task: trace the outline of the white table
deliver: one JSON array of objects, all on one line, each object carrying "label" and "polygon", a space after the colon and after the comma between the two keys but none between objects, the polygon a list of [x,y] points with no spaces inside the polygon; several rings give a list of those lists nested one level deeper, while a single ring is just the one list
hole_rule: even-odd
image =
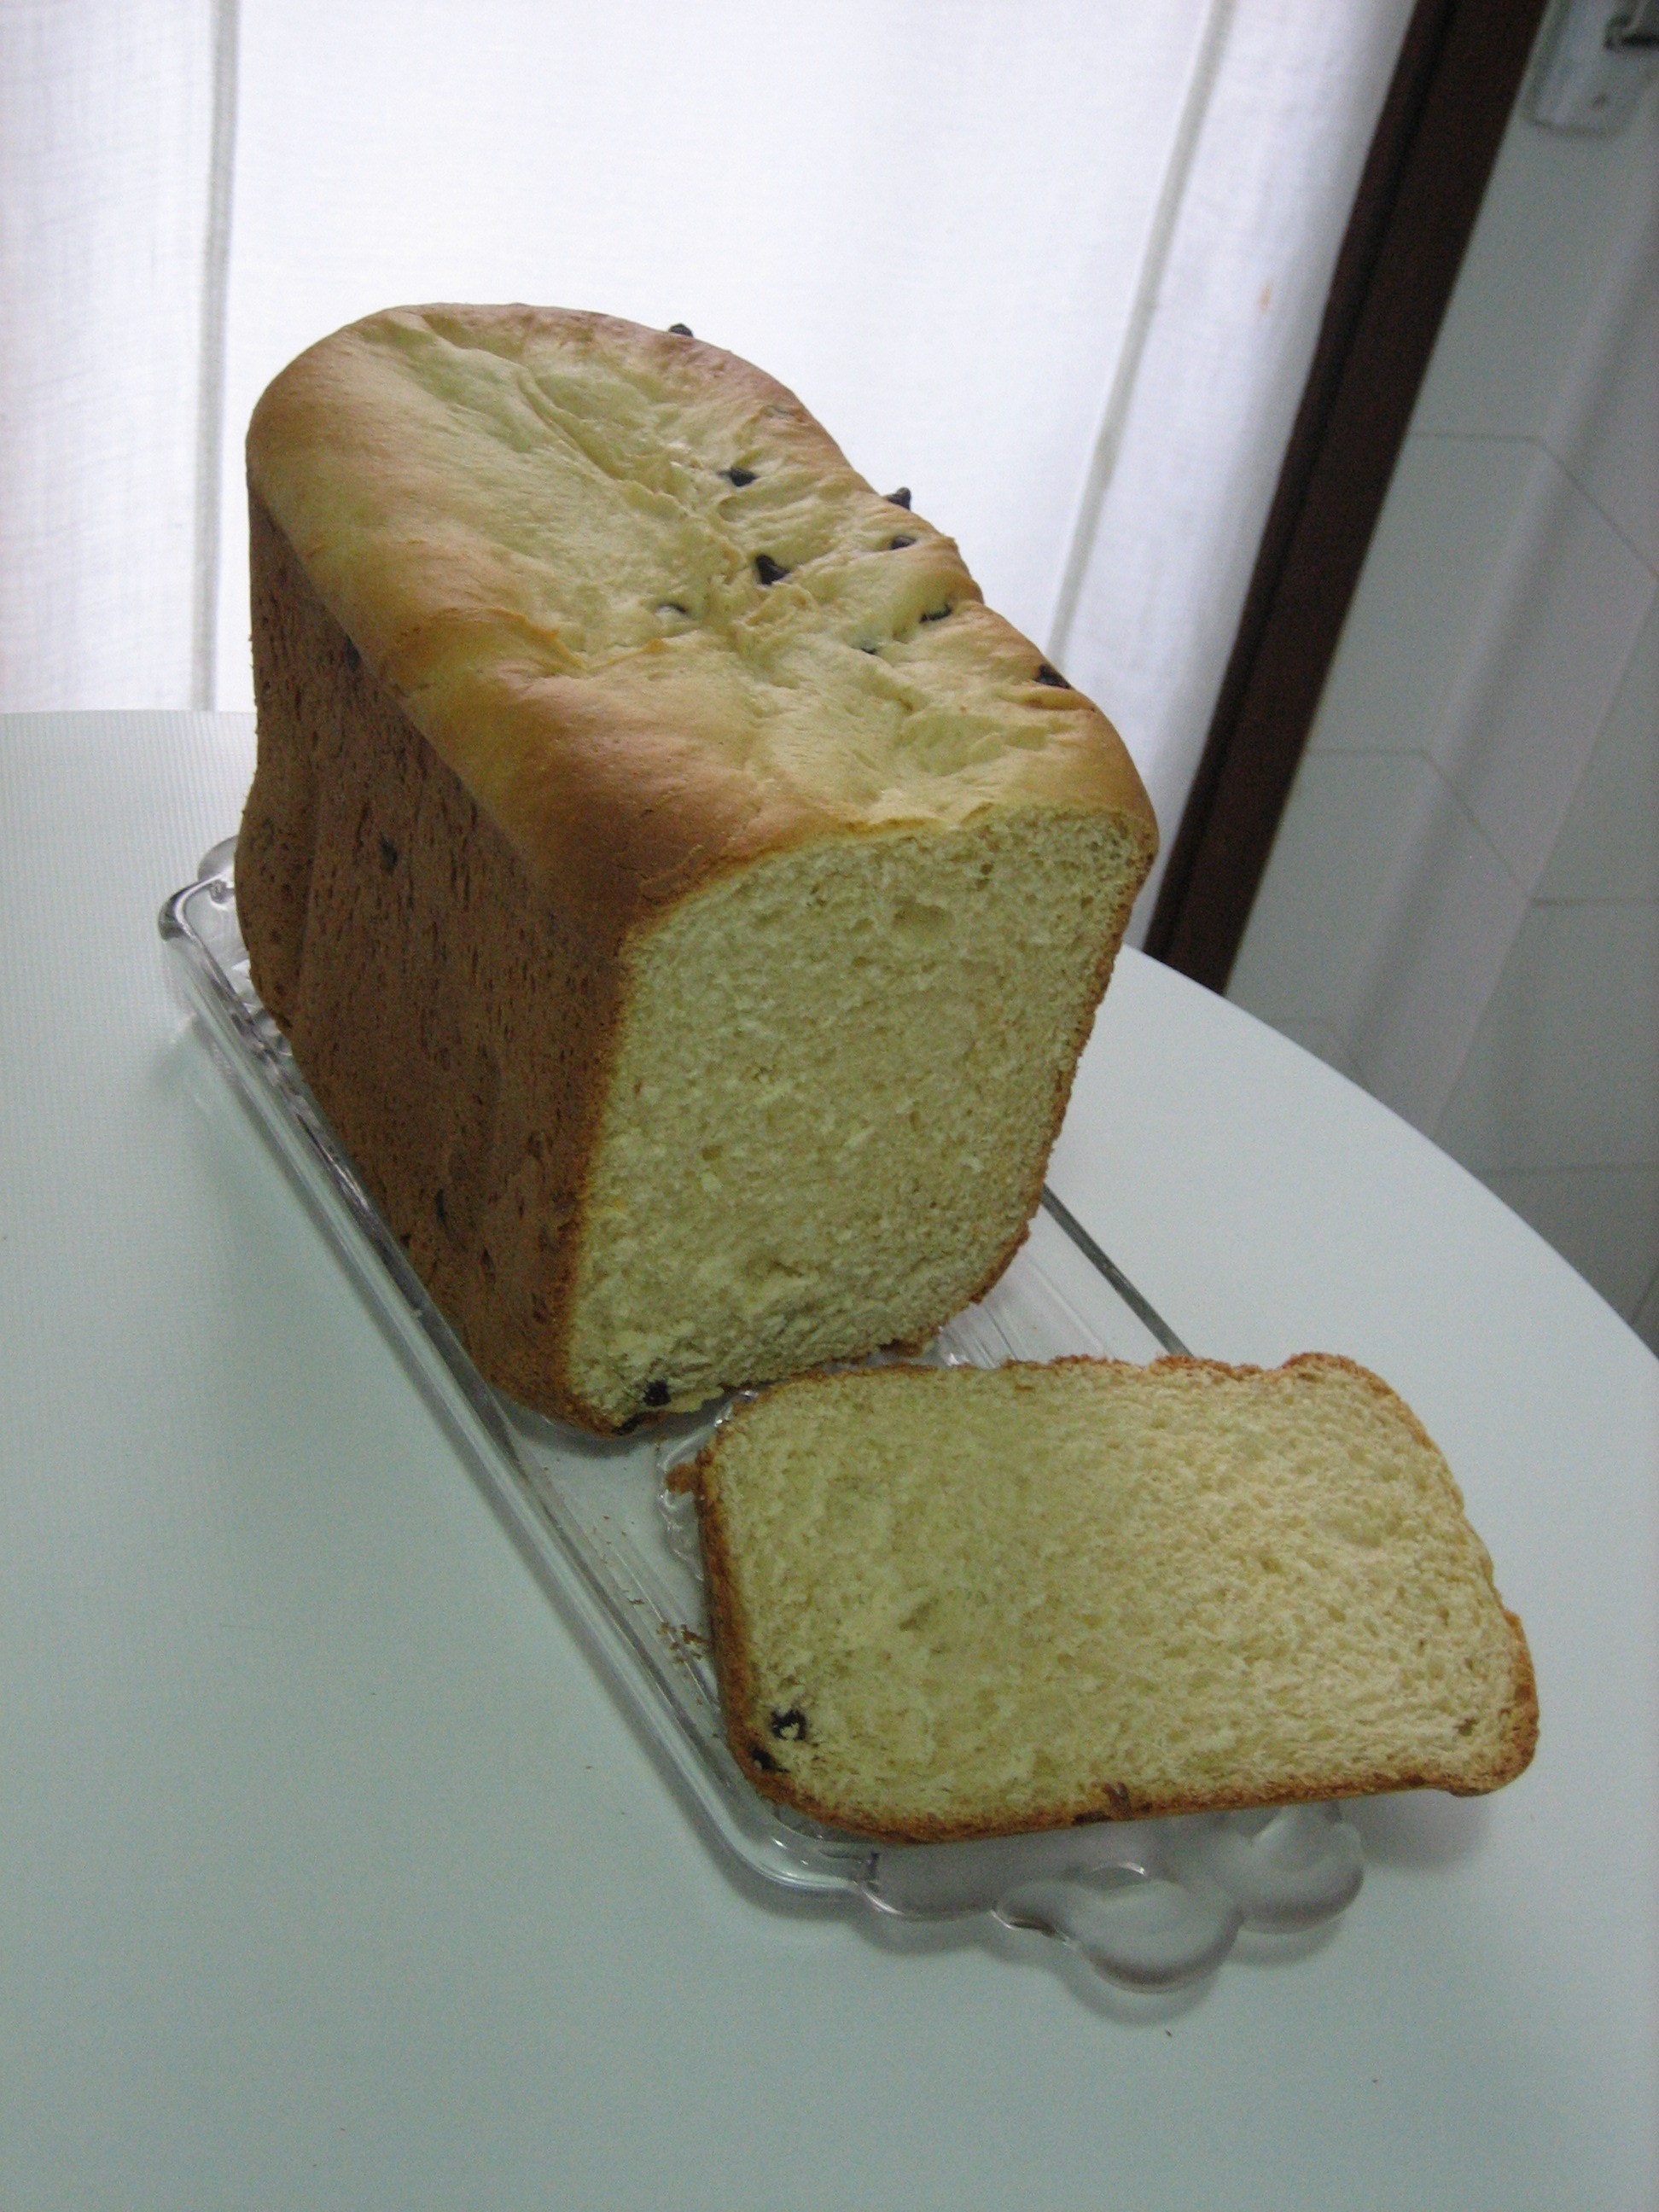
[{"label": "white table", "polygon": [[1340,1078],[1225,1004],[1139,957],[1125,957],[1088,1053],[1052,1171],[1059,1193],[1197,1348],[1266,1363],[1311,1346],[1349,1352],[1395,1382],[1446,1449],[1535,1654],[1544,1733],[1532,1771],[1492,1801],[1404,1798],[1361,1808],[1369,1878],[1346,1921],[1295,1959],[1232,1958],[1202,1992],[1152,2010],[1080,1996],[1034,1939],[884,1929],[867,1916],[779,1909],[724,1874],[486,1505],[167,992],[154,910],[236,820],[252,745],[245,719],[131,714],[0,723],[0,2203],[33,2208],[675,2206],[677,2212],[1118,2205],[1650,2212],[1659,2196],[1655,2139],[1659,1365],[1583,1282],[1470,1177]]}]

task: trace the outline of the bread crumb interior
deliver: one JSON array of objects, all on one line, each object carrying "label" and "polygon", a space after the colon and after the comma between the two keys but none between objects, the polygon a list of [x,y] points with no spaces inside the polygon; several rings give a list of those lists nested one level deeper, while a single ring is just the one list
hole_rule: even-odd
[{"label": "bread crumb interior", "polygon": [[1019,1237],[1038,1195],[1043,1163],[1140,856],[1109,819],[1035,810],[1000,811],[959,831],[848,837],[780,855],[683,903],[648,935],[634,960],[631,997],[597,1153],[574,1299],[570,1378],[585,1400],[617,1419],[658,1404],[694,1405],[734,1380],[760,1381],[909,1338],[970,1300]]},{"label": "bread crumb interior", "polygon": [[928,1821],[1019,1825],[1115,1786],[1141,1811],[1198,1797],[1270,1802],[1300,1776],[1326,1796],[1425,1773],[1480,1780],[1502,1762],[1514,1686],[1511,1631],[1444,1462],[1390,1396],[1335,1365],[1255,1375],[1079,1364],[1042,1370],[859,1376],[774,1394],[732,1423],[711,1478],[731,1571],[750,1699],[741,1719],[769,1759],[812,1799],[855,1809],[878,1830]]}]

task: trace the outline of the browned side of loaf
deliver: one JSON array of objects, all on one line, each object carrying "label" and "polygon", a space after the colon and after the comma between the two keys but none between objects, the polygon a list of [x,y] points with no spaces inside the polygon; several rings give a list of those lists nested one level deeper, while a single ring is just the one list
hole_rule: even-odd
[{"label": "browned side of loaf", "polygon": [[251,499],[253,644],[259,752],[236,854],[236,901],[256,989],[291,1043],[308,1083],[422,1279],[489,1379],[529,1406],[598,1425],[566,1386],[560,1340],[583,1182],[619,1018],[617,948],[582,938],[559,917],[512,847],[367,667],[317,597],[292,549],[255,494]]},{"label": "browned side of loaf", "polygon": [[[1487,1769],[1455,1771],[1426,1765],[1382,1769],[1336,1788],[1325,1774],[1286,1775],[1268,1800],[1254,1792],[1154,1792],[1110,1781],[1036,1814],[1023,1809],[1017,1818],[947,1820],[925,1815],[897,1831],[856,1805],[823,1801],[781,1769],[767,1747],[749,1651],[749,1633],[732,1569],[728,1538],[717,1492],[708,1479],[720,1442],[716,1435],[690,1463],[670,1474],[669,1487],[696,1498],[717,1681],[728,1743],[738,1763],[760,1795],[815,1821],[890,1844],[963,1841],[1107,1821],[1255,1808],[1429,1788],[1459,1796],[1485,1795],[1516,1779],[1530,1764],[1537,1746],[1540,1717],[1535,1674],[1522,1624],[1513,1612],[1499,1604],[1510,1633],[1511,1679],[1502,1752]],[[1304,1353],[1285,1362],[1282,1373],[1340,1367],[1376,1393],[1431,1451],[1438,1450],[1410,1407],[1376,1373],[1340,1355]],[[1172,1357],[1153,1364],[1156,1368],[1196,1370],[1224,1381],[1273,1370]],[[909,1370],[897,1366],[879,1371],[901,1388]],[[828,1373],[796,1378],[795,1389],[832,1379]],[[1115,1364],[1079,1358],[1054,1364]],[[1462,1508],[1462,1495],[1449,1471],[1446,1478]]]}]

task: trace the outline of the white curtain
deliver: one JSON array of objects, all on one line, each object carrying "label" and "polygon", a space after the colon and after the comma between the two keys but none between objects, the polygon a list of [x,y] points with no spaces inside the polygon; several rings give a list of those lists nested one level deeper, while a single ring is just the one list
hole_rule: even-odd
[{"label": "white curtain", "polygon": [[215,25],[211,0],[0,0],[0,705],[5,710],[191,705],[196,649],[203,370],[216,335],[203,323],[210,217]]},{"label": "white curtain", "polygon": [[0,703],[9,708],[250,703],[240,433],[260,388],[305,343],[377,306],[434,299],[531,299],[690,325],[789,382],[880,487],[909,483],[920,510],[956,536],[993,602],[1045,644],[1121,723],[1172,835],[1219,679],[1363,157],[1410,0],[1174,0],[1133,9],[1079,0],[847,0],[811,9],[738,0],[640,0],[606,9],[544,0],[0,0],[0,191],[9,325],[0,362],[9,434],[0,487]]}]

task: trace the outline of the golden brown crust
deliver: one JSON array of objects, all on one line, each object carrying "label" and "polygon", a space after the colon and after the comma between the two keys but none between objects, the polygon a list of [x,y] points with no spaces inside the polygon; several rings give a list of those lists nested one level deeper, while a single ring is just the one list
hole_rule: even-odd
[{"label": "golden brown crust", "polygon": [[[388,310],[322,340],[276,378],[257,407],[248,436],[249,483],[291,543],[318,597],[390,692],[541,880],[594,908],[599,933],[618,939],[654,909],[754,858],[807,840],[963,814],[1005,798],[1115,814],[1138,825],[1151,859],[1157,834],[1140,780],[1106,718],[1079,693],[1036,682],[1037,650],[986,608],[953,544],[915,514],[895,533],[893,508],[853,472],[834,442],[783,386],[720,349],[599,316],[520,307]],[[810,675],[851,710],[957,696],[995,673],[1006,715],[1033,733],[997,761],[904,794],[852,781],[823,749],[766,750],[801,690],[799,658],[839,627],[848,640]],[[604,562],[605,501],[661,523],[661,561],[694,555],[716,569],[720,587],[693,631],[646,635],[633,570],[616,580],[616,607],[592,614],[567,586],[564,568]],[[707,448],[662,480],[639,459],[631,416],[571,465],[561,380],[599,369],[637,415],[672,404]],[[749,516],[713,465],[745,453],[789,495]],[[897,628],[895,667],[862,658],[853,633],[876,614]],[[756,580],[752,538],[804,556],[774,589]],[[546,507],[568,534],[556,562],[545,556]],[[927,628],[939,605],[952,620]]]},{"label": "golden brown crust", "polygon": [[235,894],[256,990],[292,1042],[310,1086],[411,1263],[487,1377],[526,1403],[596,1426],[564,1374],[562,1329],[597,1115],[620,1016],[617,965],[608,946],[569,927],[525,875],[521,864],[316,599],[284,538],[255,496],[250,502],[259,756],[238,843]]},{"label": "golden brown crust", "polygon": [[[1109,1780],[1071,1800],[1013,1817],[948,1820],[921,1813],[897,1828],[866,1808],[823,1799],[779,1765],[761,1738],[757,1686],[750,1656],[751,1639],[732,1565],[718,1479],[720,1438],[717,1434],[691,1462],[671,1474],[670,1486],[696,1499],[716,1673],[729,1748],[759,1794],[826,1826],[892,1845],[954,1842],[1108,1821],[1255,1808],[1430,1788],[1461,1796],[1485,1795],[1519,1778],[1534,1757],[1539,1733],[1539,1700],[1530,1652],[1519,1617],[1498,1603],[1510,1635],[1512,1674],[1498,1755],[1479,1769],[1404,1763],[1334,1782],[1328,1774],[1285,1775],[1269,1794],[1255,1790],[1159,1792]],[[1445,1468],[1437,1448],[1409,1407],[1379,1376],[1343,1355],[1310,1352],[1294,1356],[1275,1370],[1173,1355],[1153,1363],[1153,1370],[1226,1381],[1279,1376],[1291,1382],[1335,1369],[1375,1394]],[[878,1387],[904,1387],[920,1376],[948,1389],[947,1370],[897,1364],[868,1370]],[[1047,1366],[1125,1370],[1133,1364],[1075,1355]],[[834,1385],[838,1376],[828,1370],[792,1380],[791,1391]],[[1447,1469],[1445,1480],[1462,1511],[1462,1495]],[[1483,1546],[1486,1582],[1498,1596]],[[1042,1374],[1048,1368],[1030,1363],[1010,1363]]]}]

